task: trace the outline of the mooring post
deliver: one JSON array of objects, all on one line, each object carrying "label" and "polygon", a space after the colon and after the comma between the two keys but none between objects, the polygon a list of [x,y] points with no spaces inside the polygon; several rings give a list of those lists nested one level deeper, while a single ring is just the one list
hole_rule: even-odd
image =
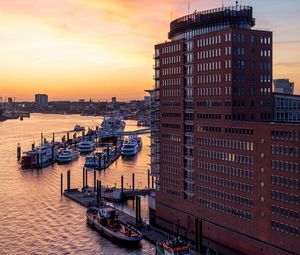
[{"label": "mooring post", "polygon": [[43,144],[43,133],[41,133],[41,147]]},{"label": "mooring post", "polygon": [[77,140],[76,139],[76,133],[73,134],[74,144],[74,148],[76,149]]},{"label": "mooring post", "polygon": [[94,170],[94,192],[96,192],[96,170]]},{"label": "mooring post", "polygon": [[85,187],[88,187],[88,172],[86,168],[85,176],[85,180],[86,182]]},{"label": "mooring post", "polygon": [[53,145],[55,141],[55,133],[53,133],[52,139]]},{"label": "mooring post", "polygon": [[103,154],[99,153],[98,158],[98,169],[102,170],[101,169],[101,159],[102,155]]},{"label": "mooring post", "polygon": [[83,167],[83,184],[82,189],[84,189],[85,185],[85,167]]},{"label": "mooring post", "polygon": [[40,165],[40,169],[44,168],[43,167],[43,161],[42,152],[40,155],[40,163],[41,161]]},{"label": "mooring post", "polygon": [[97,207],[101,206],[100,205],[100,196],[99,198],[100,194],[99,181],[98,179],[97,182]]},{"label": "mooring post", "polygon": [[200,253],[203,252],[203,228],[202,221],[200,218],[199,223],[199,233],[200,231],[199,235],[199,239]]},{"label": "mooring post", "polygon": [[139,222],[139,218],[138,220],[139,215],[138,210],[138,196],[135,197],[136,209],[136,224],[140,223]]},{"label": "mooring post", "polygon": [[69,169],[67,172],[67,189],[69,193],[70,191],[70,185],[71,187],[70,183],[71,179],[71,174]]},{"label": "mooring post", "polygon": [[67,142],[69,142],[69,132],[67,132]]},{"label": "mooring post", "polygon": [[17,151],[17,160],[20,161],[21,159],[21,147],[19,143],[18,142]]},{"label": "mooring post", "polygon": [[152,174],[152,189],[154,189],[154,176]]},{"label": "mooring post", "polygon": [[124,179],[122,174],[121,179],[121,198],[123,198],[124,184]]},{"label": "mooring post", "polygon": [[95,153],[93,157],[94,165],[94,171],[96,168],[96,158]]},{"label": "mooring post", "polygon": [[134,193],[135,189],[135,175],[136,174],[132,173],[132,190]]},{"label": "mooring post", "polygon": [[61,173],[61,195],[63,195],[63,173]]},{"label": "mooring post", "polygon": [[107,147],[107,161],[109,164],[110,160],[110,152],[109,151],[110,147],[108,145]]},{"label": "mooring post", "polygon": [[100,179],[99,183],[99,187],[100,191],[99,196],[99,200],[101,200],[102,196],[102,183]]},{"label": "mooring post", "polygon": [[198,218],[195,218],[195,244],[196,252],[199,252],[199,230],[198,226],[199,222]]},{"label": "mooring post", "polygon": [[147,172],[148,176],[147,175],[148,178],[148,189],[150,189],[150,170],[148,168],[148,174]]}]

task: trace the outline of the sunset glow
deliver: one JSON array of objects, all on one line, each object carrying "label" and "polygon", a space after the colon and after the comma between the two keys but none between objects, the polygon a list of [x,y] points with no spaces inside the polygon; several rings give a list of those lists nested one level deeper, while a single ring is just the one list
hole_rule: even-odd
[{"label": "sunset glow", "polygon": [[[86,98],[91,98],[95,100],[105,100],[114,95],[123,100],[141,98],[145,95],[144,90],[152,87],[153,61],[152,57],[154,45],[163,38],[167,39],[170,20],[183,15],[187,14],[187,0],[181,0],[176,1],[170,0],[161,1],[139,0],[38,0],[1,0],[0,5],[0,96],[4,98],[10,96],[14,97],[18,100],[33,100],[34,93],[45,93],[49,95],[49,100],[56,100]],[[295,82],[296,93],[300,93],[300,23],[299,13],[300,7],[298,1],[289,0],[285,1],[273,0],[262,1],[256,0],[242,2],[242,4],[254,6],[254,15],[257,21],[256,29],[265,28],[274,31],[274,78],[287,78]],[[221,7],[222,1],[203,0],[201,1],[190,1],[190,11]],[[233,5],[236,1],[228,1],[223,4]]]}]

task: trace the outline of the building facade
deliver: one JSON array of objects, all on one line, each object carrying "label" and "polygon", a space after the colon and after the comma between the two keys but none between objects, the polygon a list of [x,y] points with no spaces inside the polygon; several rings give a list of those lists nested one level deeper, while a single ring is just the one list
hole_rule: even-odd
[{"label": "building facade", "polygon": [[48,95],[44,94],[36,94],[35,97],[35,104],[37,108],[44,108],[48,107]]},{"label": "building facade", "polygon": [[299,176],[300,166],[299,153],[300,125],[273,123],[272,68],[272,32],[251,29],[256,24],[252,14],[252,7],[238,5],[200,12],[196,12],[173,21],[170,26],[169,41],[155,46],[155,86],[151,94],[156,97],[156,108],[152,109],[156,116],[153,134],[158,140],[153,149],[151,162],[155,162],[151,168],[158,177],[159,188],[156,194],[155,223],[171,231],[177,231],[194,242],[196,249],[201,249],[205,246],[224,254],[300,254],[300,226],[299,221],[300,187]]},{"label": "building facade", "polygon": [[279,122],[285,122],[300,123],[300,95],[288,94],[274,93],[273,96],[274,108],[274,112],[273,117],[274,115],[274,121]]},{"label": "building facade", "polygon": [[274,82],[274,92],[276,93],[293,94],[294,94],[294,82],[290,82],[289,79],[276,79],[272,82]]}]

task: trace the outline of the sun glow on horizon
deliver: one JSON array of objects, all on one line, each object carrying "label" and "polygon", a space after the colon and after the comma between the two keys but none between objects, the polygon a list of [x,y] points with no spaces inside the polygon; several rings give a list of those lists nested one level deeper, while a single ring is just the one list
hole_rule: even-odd
[{"label": "sun glow on horizon", "polygon": [[[47,93],[51,99],[77,99],[81,97],[99,99],[104,99],[116,96],[121,99],[141,98],[147,94],[143,91],[152,87],[153,61],[152,57],[154,44],[167,38],[171,13],[173,18],[186,14],[186,1],[182,0],[175,1],[167,0],[162,3],[145,0],[132,0],[126,1],[116,0],[108,1],[88,0],[47,0],[38,2],[33,0],[1,0],[0,5],[0,96],[4,97],[9,96],[16,97],[20,100],[32,100],[35,93]],[[274,78],[286,77],[295,82],[297,92],[300,93],[300,60],[300,37],[291,31],[287,31],[274,21],[275,25],[271,28],[274,32]],[[200,9],[215,8],[218,1],[203,0],[200,4],[198,1],[191,1],[191,5]],[[255,14],[257,21],[262,20],[268,25],[274,20],[259,16],[265,5],[258,0],[254,0],[250,3],[256,8],[260,6],[258,16]],[[274,0],[274,9],[282,8],[278,0]],[[287,1],[286,8],[291,8],[295,7]],[[292,28],[300,25],[294,22]],[[284,37],[290,35],[290,40]],[[291,18],[285,22],[291,22]]]}]

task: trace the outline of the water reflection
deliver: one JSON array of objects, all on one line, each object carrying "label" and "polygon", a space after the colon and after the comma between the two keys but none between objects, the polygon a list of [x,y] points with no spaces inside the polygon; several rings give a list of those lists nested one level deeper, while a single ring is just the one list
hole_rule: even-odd
[{"label": "water reflection", "polygon": [[[16,147],[19,141],[23,150],[28,150],[33,142],[40,144],[41,131],[48,140],[52,140],[52,133],[56,132],[56,139],[62,138],[64,131],[73,129],[76,123],[89,127],[95,126],[95,121],[100,122],[99,118],[74,115],[51,115],[33,114],[30,119],[25,118],[24,121],[15,120],[0,122],[0,195],[0,222],[0,254],[154,254],[154,247],[143,240],[140,250],[128,250],[111,243],[96,232],[86,226],[85,209],[66,198],[60,196],[60,174],[63,173],[66,179],[66,172],[71,168],[71,187],[82,187],[82,169],[84,162],[84,156],[68,165],[57,165],[40,170],[21,170],[16,159]],[[132,181],[132,173],[135,173],[137,187],[143,187],[147,185],[147,172],[149,161],[149,138],[143,134],[143,149],[135,160],[126,160],[121,158],[106,170],[97,173],[97,178],[101,180],[104,185],[115,185],[120,186],[120,176],[124,174],[124,187],[130,186]],[[126,206],[118,204],[133,215],[134,203],[130,200]],[[93,171],[88,171],[88,185],[93,186]],[[128,121],[127,130],[136,129],[134,121]],[[147,218],[147,209],[143,207],[142,217]],[[141,202],[146,202],[148,198],[143,198]]]}]

